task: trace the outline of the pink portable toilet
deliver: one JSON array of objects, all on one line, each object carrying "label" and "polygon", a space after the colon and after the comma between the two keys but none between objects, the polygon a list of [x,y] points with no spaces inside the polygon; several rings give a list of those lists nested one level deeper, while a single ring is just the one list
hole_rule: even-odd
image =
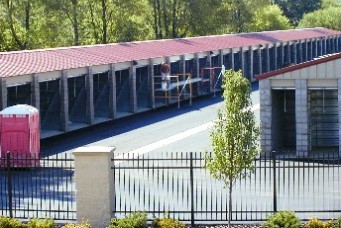
[{"label": "pink portable toilet", "polygon": [[4,161],[7,152],[10,152],[11,162],[11,167],[32,167],[39,166],[40,150],[40,140],[39,117],[39,110],[32,106],[23,104],[19,104],[3,109],[0,113],[0,149],[0,153],[1,161]]}]

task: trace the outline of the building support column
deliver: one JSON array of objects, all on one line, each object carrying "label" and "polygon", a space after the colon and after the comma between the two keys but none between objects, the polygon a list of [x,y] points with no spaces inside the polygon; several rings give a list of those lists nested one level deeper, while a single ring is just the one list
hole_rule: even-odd
[{"label": "building support column", "polygon": [[229,54],[230,58],[230,65],[232,70],[233,70],[234,72],[235,68],[234,64],[235,66],[234,61],[234,53],[233,48],[230,48],[230,56]]},{"label": "building support column", "polygon": [[65,70],[62,71],[61,84],[61,95],[60,93],[61,101],[61,130],[66,132],[69,131],[69,108],[68,89],[68,78],[67,71]]},{"label": "building support column", "polygon": [[149,61],[148,72],[148,87],[150,98],[149,96],[150,101],[150,105],[152,109],[155,109],[155,95],[154,78],[154,59],[150,58]]},{"label": "building support column", "polygon": [[262,74],[263,73],[262,66],[262,52],[261,45],[258,45],[257,53],[258,61],[259,74]]},{"label": "building support column", "polygon": [[260,97],[262,97],[262,99],[260,99],[260,119],[262,127],[262,130],[260,135],[261,153],[262,156],[270,157],[273,149],[272,146],[272,95],[271,84],[270,79],[259,80],[259,85]]},{"label": "building support column", "polygon": [[292,45],[293,45],[293,60],[292,58],[291,63],[297,64],[298,63],[297,60],[297,53],[298,55],[297,46],[298,45],[297,41],[294,41]]},{"label": "building support column", "polygon": [[277,60],[278,58],[278,54],[277,43],[275,43],[273,44],[274,52],[274,58],[273,56],[274,60],[274,69],[277,70],[278,68],[278,64]]},{"label": "building support column", "polygon": [[31,90],[32,94],[32,106],[36,107],[39,111],[40,109],[40,92],[39,83],[39,79],[38,75],[34,74],[32,76]]},{"label": "building support column", "polygon": [[266,44],[265,51],[266,49],[266,72],[270,72],[270,49],[269,44]]},{"label": "building support column", "polygon": [[281,58],[280,56],[281,60],[281,67],[279,68],[283,68],[285,63],[285,47],[283,42],[281,42],[280,46],[281,44]]},{"label": "building support column", "polygon": [[133,63],[133,60],[130,65],[129,72],[129,80],[130,98],[130,112],[132,113],[136,113],[137,111],[137,100],[136,83],[136,67]]},{"label": "building support column", "polygon": [[7,107],[7,98],[8,94],[7,87],[6,79],[4,78],[0,78],[0,106],[1,110]]},{"label": "building support column", "polygon": [[303,45],[302,40],[299,40],[298,45],[298,58],[297,63],[301,63],[304,62],[303,57],[304,56],[303,53],[304,55],[303,50]]},{"label": "building support column", "polygon": [[[194,58],[194,69],[196,73],[196,77],[199,78],[201,77],[200,72],[200,64],[199,57],[198,53],[195,53]],[[198,95],[201,94],[201,83],[199,80],[197,83],[197,93]]]},{"label": "building support column", "polygon": [[341,156],[341,79],[338,79],[338,122],[339,128],[338,126],[339,132],[339,156]]},{"label": "building support column", "polygon": [[243,48],[242,46],[239,50],[240,56],[240,60],[242,73],[244,76],[244,77],[246,76],[245,67],[245,61]]},{"label": "building support column", "polygon": [[224,65],[224,54],[222,49],[220,49],[219,52],[219,62],[220,66]]},{"label": "building support column", "polygon": [[93,84],[93,77],[92,68],[90,67],[87,68],[86,83],[86,116],[87,122],[89,125],[93,125],[94,123],[94,103]]},{"label": "building support column", "polygon": [[185,74],[186,74],[186,64],[185,55],[181,55],[180,66],[180,73]]},{"label": "building support column", "polygon": [[254,68],[253,63],[254,65],[253,56],[253,48],[251,45],[249,48],[249,56],[250,62],[249,60],[250,74],[250,82],[253,82],[254,80],[254,70],[253,66]]},{"label": "building support column", "polygon": [[296,107],[295,105],[296,135],[296,155],[299,157],[304,157],[308,156],[309,148],[308,142],[309,142],[308,126],[309,122],[308,115],[308,99],[307,80],[303,79],[296,79],[295,82],[295,101]]},{"label": "building support column", "polygon": [[115,64],[110,64],[109,81],[109,108],[110,118],[114,119],[117,117],[117,113],[116,88]]}]

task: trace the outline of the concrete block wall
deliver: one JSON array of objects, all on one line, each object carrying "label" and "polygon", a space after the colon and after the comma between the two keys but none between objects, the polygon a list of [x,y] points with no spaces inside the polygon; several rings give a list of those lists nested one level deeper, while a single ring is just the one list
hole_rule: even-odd
[{"label": "concrete block wall", "polygon": [[296,86],[295,94],[295,98],[296,108],[295,112],[296,126],[296,155],[299,157],[303,157],[308,156],[309,142],[308,125],[309,121],[308,116],[308,97],[307,84],[307,80],[303,79],[296,79],[295,82],[295,88]]},{"label": "concrete block wall", "polygon": [[260,98],[261,96],[260,103],[260,110],[261,132],[260,138],[261,142],[260,141],[261,148],[261,154],[264,155],[268,156],[271,154],[272,150],[272,130],[271,132],[272,124],[272,103],[271,88],[270,79],[264,79],[259,82]]}]

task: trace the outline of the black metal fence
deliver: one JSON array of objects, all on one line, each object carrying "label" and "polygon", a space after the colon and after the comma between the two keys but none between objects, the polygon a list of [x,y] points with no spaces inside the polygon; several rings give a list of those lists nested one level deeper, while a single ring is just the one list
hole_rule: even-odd
[{"label": "black metal fence", "polygon": [[40,158],[34,158],[27,155],[21,156],[14,154],[8,153],[0,158],[0,216],[5,216],[23,219],[34,218],[50,218],[59,221],[70,221],[76,219],[75,186],[74,181],[74,161],[70,154],[61,154]]},{"label": "black metal fence", "polygon": [[[115,215],[119,217],[134,211],[146,211],[150,217],[161,217],[166,213],[175,218],[193,223],[218,222],[220,223],[227,220],[228,207],[227,198],[227,190],[223,188],[223,183],[214,180],[204,166],[204,153],[199,153],[172,152],[174,153],[150,153],[138,156],[129,153],[115,157],[112,168],[115,176]],[[338,154],[322,153],[315,153],[306,158],[298,158],[294,155],[279,154],[275,156],[258,158],[254,162],[257,170],[248,178],[237,180],[233,190],[233,221],[261,221],[266,219],[268,215],[280,210],[294,210],[301,219],[308,219],[313,216],[323,219],[335,218],[341,216],[341,160]]]}]

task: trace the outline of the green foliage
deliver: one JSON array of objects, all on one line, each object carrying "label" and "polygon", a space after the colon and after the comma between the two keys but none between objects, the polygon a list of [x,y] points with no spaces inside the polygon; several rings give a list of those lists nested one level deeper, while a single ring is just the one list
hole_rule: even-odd
[{"label": "green foliage", "polygon": [[163,218],[159,219],[155,219],[153,222],[153,223],[152,227],[157,228],[185,228],[186,226],[182,223],[179,221],[175,219],[169,218]]},{"label": "green foliage", "polygon": [[333,221],[324,222],[316,218],[311,218],[308,222],[304,224],[304,228],[333,228],[334,226],[334,225]]},{"label": "green foliage", "polygon": [[109,228],[146,228],[147,226],[147,214],[143,212],[135,212],[128,215],[124,218],[120,219],[115,218],[111,219],[111,223],[109,226]]},{"label": "green foliage", "polygon": [[0,228],[25,228],[26,226],[26,225],[19,221],[19,220],[7,217],[5,217],[1,216],[0,219]]},{"label": "green foliage", "polygon": [[249,31],[264,31],[279,30],[290,29],[291,25],[288,18],[287,17],[283,15],[283,11],[276,5],[269,5],[255,12],[255,15],[249,27]]},{"label": "green foliage", "polygon": [[205,166],[214,178],[223,182],[225,187],[229,189],[229,225],[232,214],[232,187],[237,179],[242,178],[246,178],[255,169],[253,161],[258,154],[258,146],[259,128],[256,126],[254,114],[251,109],[250,86],[250,82],[242,75],[241,71],[235,72],[231,70],[225,72],[222,86],[224,90],[223,94],[224,102],[223,106],[218,112],[218,117],[214,124],[212,131],[210,133],[210,139],[213,149],[213,157],[206,153],[205,158]]},{"label": "green foliage", "polygon": [[265,227],[268,228],[299,228],[300,226],[300,219],[296,216],[294,212],[290,211],[280,211],[268,217],[264,224]]},{"label": "green foliage", "polygon": [[30,228],[55,228],[56,224],[55,224],[54,220],[50,219],[30,219],[28,223],[27,222],[27,227]]},{"label": "green foliage", "polygon": [[336,3],[326,8],[321,9],[311,13],[306,14],[302,19],[299,24],[298,27],[323,27],[336,30],[341,30],[341,4],[336,4]]},{"label": "green foliage", "polygon": [[314,11],[319,9],[321,6],[321,0],[274,0],[274,3],[278,5],[283,11],[285,16],[290,19],[290,22],[295,26],[297,26],[298,22],[302,19],[303,15]]},{"label": "green foliage", "polygon": [[235,72],[230,70],[225,72],[223,83],[224,94],[223,92],[224,103],[223,107],[218,112],[218,117],[214,124],[213,129],[210,133],[210,138],[213,149],[213,157],[210,157],[207,153],[205,159],[206,163],[205,165],[215,179],[222,180],[227,188],[236,181],[235,180],[241,176],[243,178],[247,177],[249,173],[244,171],[254,171],[254,166],[253,162],[258,153],[258,143],[259,129],[256,127],[254,114],[251,110],[250,87],[249,81],[243,77],[241,71]]},{"label": "green foliage", "polygon": [[91,228],[91,225],[86,221],[82,221],[81,223],[77,224],[70,224],[72,223],[64,225],[62,228]]}]

